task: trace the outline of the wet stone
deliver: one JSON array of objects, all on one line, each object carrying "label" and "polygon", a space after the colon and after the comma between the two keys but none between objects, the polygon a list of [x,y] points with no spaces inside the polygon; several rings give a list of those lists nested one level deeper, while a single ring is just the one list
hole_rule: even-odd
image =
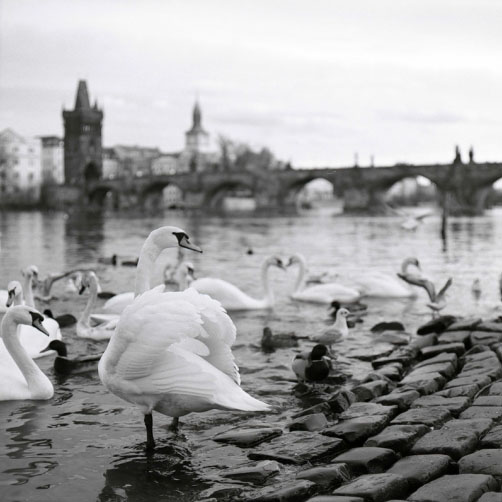
[{"label": "wet stone", "polygon": [[413,339],[407,348],[416,351],[413,357],[417,356],[420,349],[433,345],[437,344],[437,334],[430,334]]},{"label": "wet stone", "polygon": [[475,331],[471,333],[470,338],[471,345],[475,345],[479,344],[484,345],[491,345],[496,344],[502,342],[502,333],[498,333],[485,331]]},{"label": "wet stone", "polygon": [[350,480],[352,476],[346,464],[337,464],[312,468],[298,472],[296,477],[299,479],[306,479],[315,483],[324,488],[329,488],[333,489]]},{"label": "wet stone", "polygon": [[460,459],[458,464],[460,474],[464,474],[468,473],[475,474],[486,474],[494,476],[499,482],[502,481],[502,449],[482,449]]},{"label": "wet stone", "polygon": [[330,397],[328,403],[333,413],[340,413],[346,410],[350,405],[356,401],[356,397],[351,391],[345,390],[340,391],[334,395]]},{"label": "wet stone", "polygon": [[404,326],[401,322],[397,321],[384,321],[378,323],[371,328],[370,331],[376,333],[381,333],[387,331],[405,331],[405,327]]},{"label": "wet stone", "polygon": [[502,448],[502,426],[494,426],[481,440],[479,446],[482,448]]},{"label": "wet stone", "polygon": [[474,403],[473,401],[473,406],[502,406],[502,396],[493,395],[489,395],[487,396],[481,396],[475,399]]},{"label": "wet stone", "polygon": [[399,475],[388,473],[374,474],[364,475],[347,484],[340,487],[333,492],[334,495],[359,496],[366,502],[383,502],[393,498],[404,498],[408,491],[408,485],[406,480]]},{"label": "wet stone", "polygon": [[282,463],[299,465],[308,462],[313,462],[336,455],[346,447],[343,441],[337,438],[332,438],[328,439],[324,436],[316,433],[300,431],[295,431],[274,439],[265,445],[249,452],[248,457],[252,460],[275,460]]},{"label": "wet stone", "polygon": [[387,356],[393,352],[394,348],[391,344],[386,343],[382,343],[365,349],[361,349],[356,351],[351,352],[349,355],[354,358],[359,359],[363,361],[372,361],[379,358]]},{"label": "wet stone", "polygon": [[477,368],[470,370],[464,370],[456,377],[461,378],[471,378],[474,376],[486,376],[492,380],[496,380],[502,376],[502,368]]},{"label": "wet stone", "polygon": [[472,385],[474,384],[478,386],[478,390],[483,387],[487,385],[491,382],[490,378],[485,376],[479,375],[480,376],[462,377],[458,377],[454,379],[449,381],[444,388],[447,389],[455,387],[463,386],[468,385]]},{"label": "wet stone", "polygon": [[472,406],[465,410],[460,414],[460,418],[464,419],[477,418],[490,418],[497,422],[502,418],[502,407],[494,406]]},{"label": "wet stone", "polygon": [[489,332],[493,332],[497,333],[498,332],[502,334],[502,323],[485,321],[483,322],[482,322],[476,326],[476,330]]},{"label": "wet stone", "polygon": [[451,420],[444,424],[441,430],[462,430],[470,432],[474,432],[478,437],[483,435],[491,428],[493,424],[493,420],[486,418],[482,418],[478,419],[461,419]]},{"label": "wet stone", "polygon": [[487,492],[480,497],[477,502],[502,502],[502,493],[492,492]]},{"label": "wet stone", "polygon": [[419,368],[428,365],[441,363],[448,362],[452,363],[456,368],[459,357],[454,353],[441,353],[433,357],[427,359],[417,364],[414,368]]},{"label": "wet stone", "polygon": [[492,384],[489,390],[489,394],[492,395],[498,395],[502,396],[502,382],[497,382],[493,384]]},{"label": "wet stone", "polygon": [[400,453],[405,453],[411,448],[418,438],[429,432],[430,428],[421,424],[419,425],[392,425],[387,427],[380,433],[370,438],[365,442],[365,446],[388,448]]},{"label": "wet stone", "polygon": [[494,365],[500,368],[500,362],[496,355],[493,351],[489,350],[478,353],[468,354],[465,355],[464,360],[465,364],[464,368],[483,367],[488,364],[489,365]]},{"label": "wet stone", "polygon": [[465,351],[465,347],[463,343],[450,343],[446,344],[439,344],[434,346],[426,347],[420,350],[421,355],[425,358],[433,357],[441,353],[445,352],[454,353],[458,355],[462,355]]},{"label": "wet stone", "polygon": [[377,381],[368,382],[357,386],[351,389],[355,396],[357,401],[369,401],[385,393],[388,389],[388,383],[384,380],[375,380]]},{"label": "wet stone", "polygon": [[312,414],[301,417],[290,423],[289,426],[290,431],[316,431],[324,429],[328,426],[328,422],[324,414],[320,413]]},{"label": "wet stone", "polygon": [[440,396],[434,395],[427,396],[421,397],[414,401],[411,408],[424,408],[437,406],[441,406],[449,410],[453,417],[457,417],[464,410],[470,405],[470,398],[464,397],[460,397],[448,398]]},{"label": "wet stone", "polygon": [[378,368],[378,373],[385,377],[395,381],[400,379],[403,373],[403,365],[400,363],[391,363],[393,364],[388,364]]},{"label": "wet stone", "polygon": [[365,502],[363,498],[360,497],[344,496],[326,495],[317,496],[309,499],[307,502]]},{"label": "wet stone", "polygon": [[384,471],[394,463],[396,462],[397,458],[396,454],[391,449],[375,447],[362,447],[358,448],[354,448],[338,456],[332,460],[332,463],[345,463],[351,470],[353,472],[361,474],[366,473],[380,473]]},{"label": "wet stone", "polygon": [[291,416],[294,419],[304,416],[313,414],[322,413],[326,415],[332,413],[331,407],[330,407],[329,403],[325,402],[321,402],[309,408],[303,410]]},{"label": "wet stone", "polygon": [[380,343],[389,343],[393,345],[407,345],[409,341],[409,336],[405,334],[400,334],[392,332],[382,332],[379,336],[375,338],[375,342]]},{"label": "wet stone", "polygon": [[282,430],[277,428],[250,428],[248,429],[235,429],[217,435],[212,439],[215,441],[230,444],[245,448],[255,446],[263,442],[277,437],[282,434]]},{"label": "wet stone", "polygon": [[493,476],[477,474],[461,474],[457,475],[446,475],[428,483],[420,488],[406,499],[413,502],[475,502],[484,492],[491,491],[497,488],[497,483]]},{"label": "wet stone", "polygon": [[459,397],[463,396],[464,397],[473,398],[478,391],[479,387],[476,383],[471,385],[466,385],[455,387],[443,389],[433,395],[437,395],[449,398]]},{"label": "wet stone", "polygon": [[447,455],[456,460],[474,451],[478,442],[478,437],[475,432],[458,429],[442,429],[432,431],[425,435],[416,442],[410,451],[412,455],[427,454],[442,454]]},{"label": "wet stone", "polygon": [[274,461],[270,461],[263,461],[256,464],[251,464],[237,469],[225,470],[221,475],[221,476],[242,481],[259,484],[263,483],[271,477],[277,475],[280,471],[280,467],[278,463]]},{"label": "wet stone", "polygon": [[482,318],[477,318],[471,317],[473,318],[462,319],[457,321],[453,323],[447,328],[446,332],[452,331],[456,331],[463,330],[472,331],[476,326],[482,322]]},{"label": "wet stone", "polygon": [[399,410],[403,411],[409,408],[412,402],[420,396],[419,392],[413,389],[402,391],[400,392],[396,390],[389,394],[376,398],[374,402],[385,405],[394,405],[398,406]]},{"label": "wet stone", "polygon": [[397,474],[401,476],[407,480],[410,488],[414,490],[427,483],[447,473],[452,461],[449,456],[440,454],[431,454],[429,455],[415,455],[403,458],[397,461],[387,472]]},{"label": "wet stone", "polygon": [[441,316],[426,323],[418,328],[417,333],[419,335],[425,335],[431,333],[435,333],[439,334],[446,330],[450,326],[458,320],[454,316],[447,315]]},{"label": "wet stone", "polygon": [[414,388],[424,395],[430,394],[435,392],[442,388],[446,382],[446,378],[437,372],[431,372],[433,373],[417,374],[411,373],[397,384],[401,387],[409,387]]},{"label": "wet stone", "polygon": [[451,414],[447,409],[439,407],[432,408],[417,408],[411,409],[399,415],[391,421],[391,425],[406,424],[423,424],[432,427],[439,427],[446,422],[451,419]]},{"label": "wet stone", "polygon": [[317,485],[311,481],[305,480],[294,480],[276,485],[272,485],[246,494],[244,500],[250,502],[293,502],[306,500],[317,492]]},{"label": "wet stone", "polygon": [[471,331],[447,331],[439,336],[438,341],[440,344],[451,343],[455,343],[470,344],[470,337]]},{"label": "wet stone", "polygon": [[328,436],[332,436],[344,439],[348,443],[360,442],[377,433],[383,429],[388,422],[388,418],[384,415],[372,415],[374,416],[362,417],[340,421],[339,423],[322,431],[322,434]]},{"label": "wet stone", "polygon": [[349,408],[339,415],[339,419],[349,419],[362,417],[367,416],[379,415],[383,415],[391,419],[396,415],[398,410],[397,406],[385,406],[381,404],[373,403],[353,403]]},{"label": "wet stone", "polygon": [[496,355],[492,349],[487,346],[481,345],[472,348],[463,356],[464,362],[483,361],[481,360],[491,359]]},{"label": "wet stone", "polygon": [[441,363],[436,363],[416,368],[408,375],[420,375],[437,372],[447,378],[451,377],[455,374],[456,370],[455,366],[449,362],[445,362]]}]

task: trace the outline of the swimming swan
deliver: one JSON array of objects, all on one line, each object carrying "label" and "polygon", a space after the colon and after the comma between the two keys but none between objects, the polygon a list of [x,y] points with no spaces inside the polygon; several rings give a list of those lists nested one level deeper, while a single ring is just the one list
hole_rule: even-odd
[{"label": "swimming swan", "polygon": [[197,279],[191,282],[190,286],[201,293],[206,294],[214,299],[218,300],[227,311],[250,310],[272,308],[275,302],[273,291],[270,285],[269,278],[269,269],[273,266],[286,270],[280,257],[274,255],[265,259],[261,266],[261,277],[262,287],[265,293],[264,298],[258,299],[251,297],[236,286],[229,282],[221,279],[208,277]]},{"label": "swimming swan", "polygon": [[138,406],[143,413],[147,434],[147,450],[154,447],[152,410],[173,417],[172,427],[177,428],[179,417],[189,413],[218,409],[250,411],[264,411],[270,409],[267,405],[251,397],[240,388],[240,376],[230,348],[235,339],[236,331],[234,324],[219,303],[191,288],[182,292],[163,292],[163,285],[143,292],[148,287],[149,278],[145,273],[153,264],[163,249],[179,246],[201,251],[190,243],[185,232],[175,227],[163,227],[151,233],[142,248],[137,270],[136,289],[141,294],[123,313],[98,366],[100,379],[108,390],[125,400]]},{"label": "swimming swan", "polygon": [[49,336],[41,323],[43,316],[33,308],[22,305],[10,307],[1,322],[1,335],[6,352],[0,354],[0,380],[2,384],[0,388],[0,401],[17,400],[47,400],[53,396],[54,390],[50,381],[26,352],[18,337],[19,326],[39,330],[42,336]]},{"label": "swimming swan", "polygon": [[299,272],[293,292],[290,296],[293,300],[317,303],[324,303],[329,304],[335,300],[345,303],[351,303],[356,302],[360,299],[361,295],[356,289],[345,286],[338,283],[325,283],[309,287],[305,287],[305,283],[306,261],[302,254],[296,253],[289,258],[288,267],[295,264],[299,265]]}]

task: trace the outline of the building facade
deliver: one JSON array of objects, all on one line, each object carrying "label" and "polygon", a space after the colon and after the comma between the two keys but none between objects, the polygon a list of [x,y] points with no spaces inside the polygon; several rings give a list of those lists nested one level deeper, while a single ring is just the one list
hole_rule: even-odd
[{"label": "building facade", "polygon": [[38,204],[40,200],[40,191],[42,180],[42,173],[41,140],[37,138],[25,137],[10,129],[6,129],[0,133],[0,205],[19,206],[32,206]]},{"label": "building facade", "polygon": [[64,176],[66,185],[78,186],[84,181],[101,178],[103,169],[102,132],[103,111],[98,108],[97,101],[91,108],[86,82],[82,79],[78,84],[74,110],[63,110],[64,132]]},{"label": "building facade", "polygon": [[65,180],[64,175],[64,142],[62,138],[55,136],[42,136],[41,138],[42,152],[42,184],[63,184]]}]

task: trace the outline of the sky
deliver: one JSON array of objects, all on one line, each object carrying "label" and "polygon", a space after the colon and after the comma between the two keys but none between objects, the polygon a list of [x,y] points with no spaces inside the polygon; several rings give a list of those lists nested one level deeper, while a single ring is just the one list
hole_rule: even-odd
[{"label": "sky", "polygon": [[372,155],[377,166],[399,162],[422,163],[451,162],[457,143],[465,159],[472,144],[477,161],[502,161],[502,2],[493,0],[225,0],[0,0],[0,130],[9,127],[24,135],[63,135],[62,108],[73,109],[78,79],[86,79],[92,102],[96,99],[104,111],[103,142],[106,147],[118,144],[155,146],[168,153],[183,149],[185,131],[191,126],[191,110],[197,95],[202,109],[203,125],[215,141],[219,133],[256,148],[266,146],[279,158],[299,167],[350,166],[357,152],[359,166],[369,165]]}]

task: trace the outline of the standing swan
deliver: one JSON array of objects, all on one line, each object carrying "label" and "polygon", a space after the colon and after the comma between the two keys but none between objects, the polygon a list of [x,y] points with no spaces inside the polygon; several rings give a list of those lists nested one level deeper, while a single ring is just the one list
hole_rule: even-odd
[{"label": "standing swan", "polygon": [[101,381],[113,393],[125,400],[138,406],[143,413],[147,434],[147,449],[154,449],[152,410],[174,418],[172,428],[177,428],[179,417],[189,413],[218,409],[250,411],[264,411],[270,409],[267,405],[251,397],[240,388],[240,376],[230,348],[235,339],[236,331],[234,324],[219,303],[191,288],[182,292],[163,292],[163,285],[148,291],[149,278],[144,274],[151,266],[163,249],[180,246],[199,251],[197,247],[190,244],[188,237],[184,231],[175,227],[163,227],[151,233],[142,248],[137,269],[136,292],[141,293],[123,313],[98,366]]},{"label": "standing swan", "polygon": [[2,384],[0,388],[0,401],[15,400],[46,400],[51,398],[54,393],[53,386],[47,377],[25,351],[18,337],[18,326],[25,325],[36,329],[48,337],[47,332],[41,323],[43,319],[42,315],[34,309],[23,305],[10,307],[1,322],[1,331],[3,342],[8,352],[0,354],[0,380]]},{"label": "standing swan", "polygon": [[299,265],[299,273],[294,290],[290,297],[295,300],[317,303],[324,303],[328,304],[335,300],[344,303],[350,303],[357,302],[361,297],[360,293],[356,289],[344,286],[337,283],[324,283],[309,287],[305,287],[305,283],[306,261],[302,254],[297,253],[291,256],[289,260],[288,267],[295,264]]},{"label": "standing swan", "polygon": [[275,302],[273,292],[270,286],[268,274],[270,267],[275,266],[285,270],[285,267],[280,257],[273,255],[264,260],[261,267],[261,280],[263,289],[265,293],[265,297],[260,299],[253,298],[231,283],[221,279],[208,277],[197,279],[189,285],[201,293],[206,294],[214,299],[218,300],[227,311],[265,309],[273,307]]}]

